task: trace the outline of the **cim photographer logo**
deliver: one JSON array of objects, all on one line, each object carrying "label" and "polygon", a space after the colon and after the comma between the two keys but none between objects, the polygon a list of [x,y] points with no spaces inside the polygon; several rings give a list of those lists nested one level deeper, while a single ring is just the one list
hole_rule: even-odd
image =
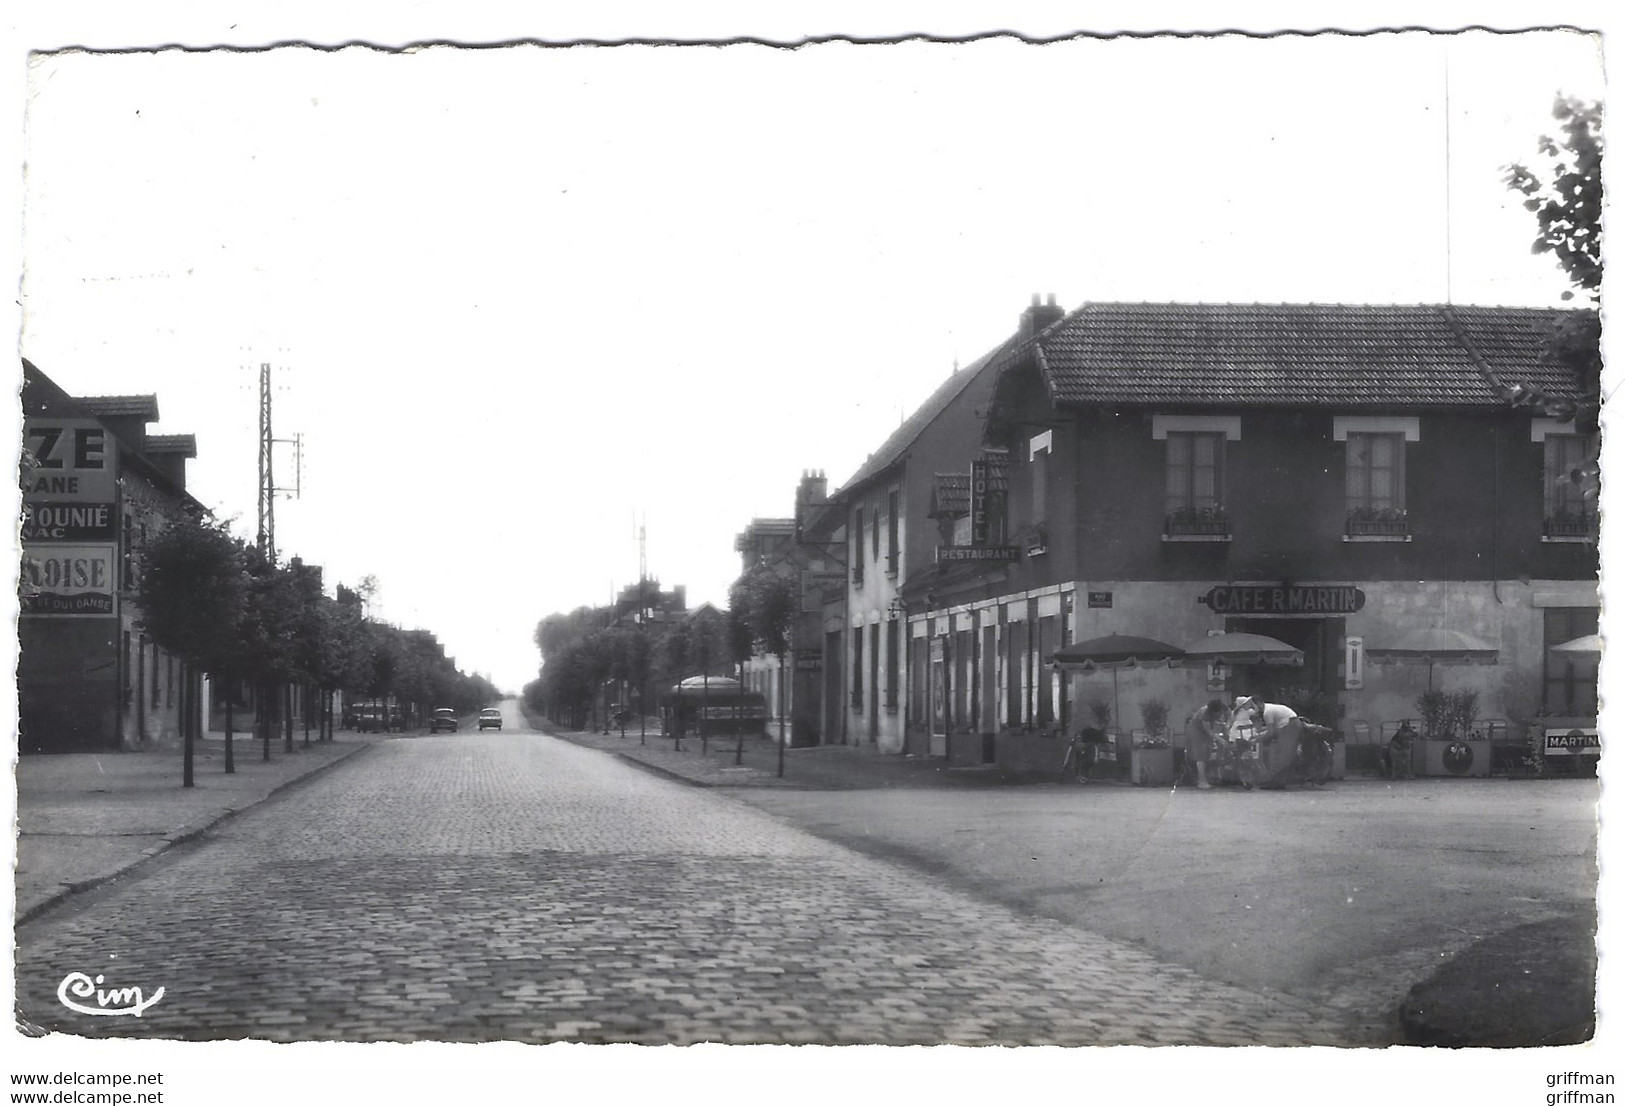
[{"label": "cim photographer logo", "polygon": [[[63,979],[57,989],[57,998],[67,1008],[75,1012],[95,1016],[140,1016],[163,997],[166,989],[159,987],[151,996],[146,996],[140,987],[119,987],[102,989],[106,977],[98,974],[93,978],[83,972],[72,972]],[[94,1000],[93,1005],[77,1000]]]}]

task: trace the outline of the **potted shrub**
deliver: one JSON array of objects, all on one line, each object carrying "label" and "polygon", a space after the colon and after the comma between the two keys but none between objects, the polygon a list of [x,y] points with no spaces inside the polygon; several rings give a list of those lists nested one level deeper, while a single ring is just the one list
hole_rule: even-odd
[{"label": "potted shrub", "polygon": [[1169,706],[1161,699],[1152,699],[1141,703],[1141,714],[1145,725],[1144,736],[1137,739],[1131,752],[1131,782],[1140,785],[1171,785],[1174,781],[1174,753],[1167,729]]}]

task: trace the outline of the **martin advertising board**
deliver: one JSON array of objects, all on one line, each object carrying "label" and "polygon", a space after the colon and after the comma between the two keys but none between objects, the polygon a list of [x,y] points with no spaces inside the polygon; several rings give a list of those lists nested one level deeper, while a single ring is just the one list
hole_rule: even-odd
[{"label": "martin advertising board", "polygon": [[112,503],[115,498],[115,450],[106,430],[100,423],[92,419],[38,417],[25,420],[25,443],[34,461],[23,487],[25,503]]},{"label": "martin advertising board", "polygon": [[20,595],[20,613],[25,616],[90,617],[111,616],[115,614],[116,559],[117,547],[111,544],[53,544],[30,546],[24,549],[21,562]]}]

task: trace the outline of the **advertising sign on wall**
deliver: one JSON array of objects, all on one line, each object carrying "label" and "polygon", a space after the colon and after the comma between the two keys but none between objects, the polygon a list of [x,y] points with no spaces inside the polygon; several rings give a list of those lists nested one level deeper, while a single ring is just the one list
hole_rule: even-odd
[{"label": "advertising sign on wall", "polygon": [[116,546],[109,544],[79,545],[31,545],[23,550],[20,577],[20,611],[21,615],[76,616],[112,616],[115,612]]},{"label": "advertising sign on wall", "polygon": [[38,503],[29,505],[21,526],[21,537],[24,543],[44,541],[115,541],[117,537],[113,505],[109,503]]},{"label": "advertising sign on wall", "polygon": [[1593,727],[1579,727],[1581,728],[1547,729],[1544,734],[1545,742],[1545,756],[1550,757],[1557,756],[1600,755],[1601,747],[1597,729]]},{"label": "advertising sign on wall", "polygon": [[23,486],[25,503],[74,502],[109,503],[115,499],[115,451],[104,427],[93,419],[54,418],[29,418],[25,424],[25,444],[34,461]]}]

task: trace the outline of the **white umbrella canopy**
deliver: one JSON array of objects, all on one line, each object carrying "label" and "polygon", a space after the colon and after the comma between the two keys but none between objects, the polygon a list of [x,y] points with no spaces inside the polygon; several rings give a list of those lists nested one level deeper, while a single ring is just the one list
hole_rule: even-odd
[{"label": "white umbrella canopy", "polygon": [[737,679],[724,676],[691,676],[673,686],[672,691],[676,693],[695,692],[702,693],[739,690],[741,685]]},{"label": "white umbrella canopy", "polygon": [[1210,635],[1185,647],[1184,661],[1201,664],[1220,663],[1231,666],[1240,666],[1260,664],[1301,666],[1304,662],[1303,652],[1296,647],[1269,636],[1242,632],[1228,632]]},{"label": "white umbrella canopy", "polygon": [[1593,659],[1600,659],[1602,651],[1602,639],[1599,633],[1576,638],[1551,647],[1550,652],[1561,654],[1576,660]]},{"label": "white umbrella canopy", "polygon": [[1386,646],[1366,646],[1365,657],[1375,664],[1428,665],[1428,689],[1432,689],[1434,666],[1492,665],[1498,663],[1498,650],[1477,638],[1460,631],[1440,628],[1408,630]]}]

